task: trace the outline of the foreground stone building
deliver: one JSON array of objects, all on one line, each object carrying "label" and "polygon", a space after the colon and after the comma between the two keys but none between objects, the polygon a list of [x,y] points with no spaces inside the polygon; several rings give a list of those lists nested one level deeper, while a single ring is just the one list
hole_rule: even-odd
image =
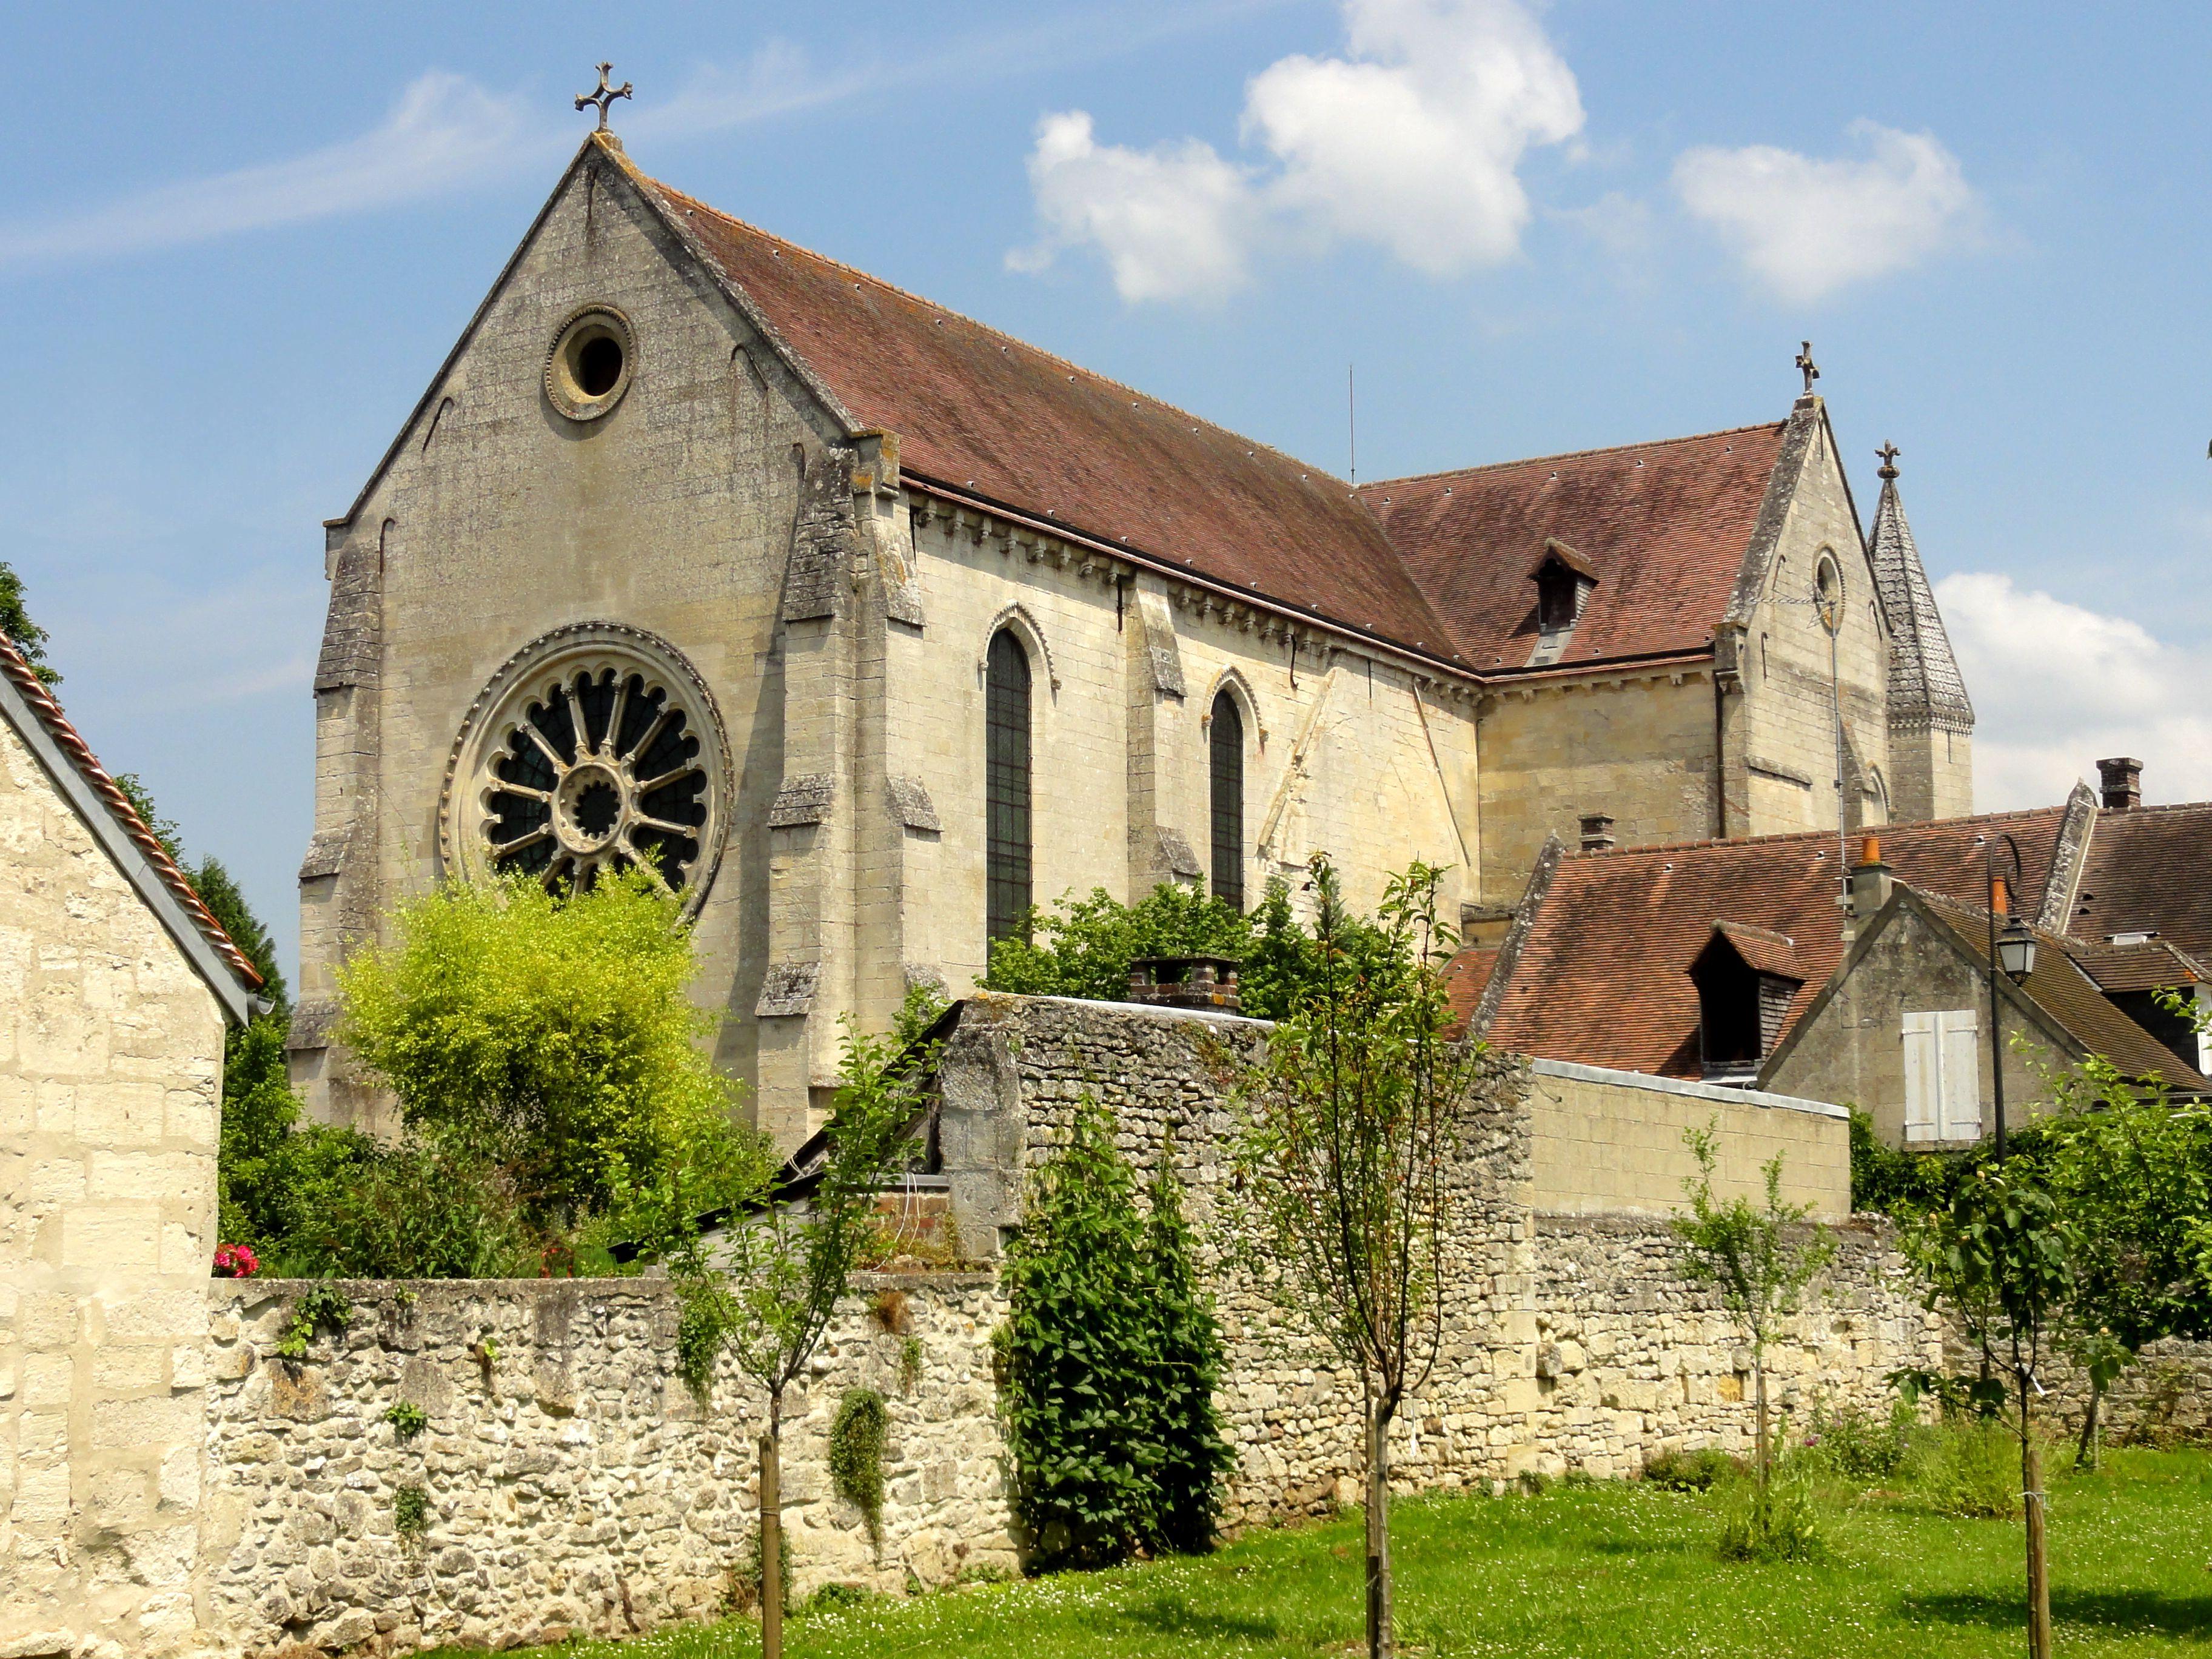
[{"label": "foreground stone building", "polygon": [[1964,805],[1972,715],[1892,489],[1870,556],[1822,402],[1808,391],[1783,420],[1703,436],[1363,485],[1346,482],[719,213],[641,174],[604,133],[586,143],[353,506],[326,527],[331,607],[317,677],[317,830],[302,869],[302,1007],[294,1029],[295,1074],[319,1115],[375,1121],[378,1105],[330,1046],[335,966],[401,895],[497,866],[563,880],[638,859],[659,866],[693,907],[723,1066],[754,1086],[759,1121],[787,1145],[804,1138],[832,1071],[840,1015],[879,1028],[916,980],[964,992],[1027,906],[1098,886],[1125,898],[1176,879],[1247,902],[1318,848],[1335,854],[1358,903],[1415,856],[1452,866],[1458,901],[1502,922],[1545,838],[1589,822],[1627,843],[1873,823]]},{"label": "foreground stone building", "polygon": [[207,1293],[216,1212],[216,1155],[225,1022],[246,1019],[259,981],[21,655],[0,638],[0,1651],[14,1658],[173,1648],[193,1636],[206,1393]]}]

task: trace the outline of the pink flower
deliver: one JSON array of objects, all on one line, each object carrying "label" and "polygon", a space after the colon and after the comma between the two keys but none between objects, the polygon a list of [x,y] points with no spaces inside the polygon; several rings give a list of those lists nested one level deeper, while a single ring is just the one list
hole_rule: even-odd
[{"label": "pink flower", "polygon": [[222,1244],[216,1249],[214,1258],[215,1276],[235,1279],[249,1277],[258,1272],[261,1264],[252,1247],[242,1244]]}]

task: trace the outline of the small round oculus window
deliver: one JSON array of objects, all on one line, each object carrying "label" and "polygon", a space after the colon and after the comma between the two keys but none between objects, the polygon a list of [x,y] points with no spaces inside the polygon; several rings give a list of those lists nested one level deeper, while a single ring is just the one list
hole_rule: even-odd
[{"label": "small round oculus window", "polygon": [[627,317],[612,307],[595,305],[579,310],[564,323],[549,352],[544,375],[547,396],[561,412],[577,421],[590,421],[606,414],[619,401],[631,378],[635,351],[633,335]]},{"label": "small round oculus window", "polygon": [[729,763],[726,739],[708,690],[678,653],[650,635],[608,623],[558,630],[526,647],[495,675],[465,723],[448,770],[441,831],[447,857],[471,874],[522,873],[555,888],[588,886],[605,872],[642,866],[696,907],[720,855]]}]

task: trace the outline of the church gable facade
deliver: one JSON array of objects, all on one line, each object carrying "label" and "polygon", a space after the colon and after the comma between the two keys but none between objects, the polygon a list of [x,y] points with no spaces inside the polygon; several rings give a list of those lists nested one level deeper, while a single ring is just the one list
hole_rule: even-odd
[{"label": "church gable facade", "polygon": [[[1463,905],[1512,902],[1547,832],[1594,817],[1634,841],[1808,827],[1835,810],[1827,644],[1811,586],[1827,556],[1844,596],[1837,647],[1856,823],[1886,816],[1887,629],[1820,402],[1809,398],[1724,467],[1732,512],[1681,510],[1688,468],[1635,510],[1546,527],[1543,495],[1414,537],[1382,500],[1294,460],[722,216],[644,177],[605,136],[587,142],[351,511],[327,526],[331,609],[318,670],[317,830],[302,870],[302,1002],[294,1072],[319,1116],[378,1124],[380,1105],[331,1044],[336,965],[398,899],[441,879],[515,868],[556,882],[645,860],[678,886],[697,922],[702,1000],[722,1017],[716,1058],[754,1090],[759,1123],[788,1144],[818,1121],[843,1014],[879,1029],[917,981],[964,993],[1023,908],[1097,887],[1129,900],[1170,879],[1254,903],[1268,881],[1329,850],[1361,905],[1413,858],[1447,865]],[[1518,566],[1501,597],[1468,594],[1506,558]]]}]

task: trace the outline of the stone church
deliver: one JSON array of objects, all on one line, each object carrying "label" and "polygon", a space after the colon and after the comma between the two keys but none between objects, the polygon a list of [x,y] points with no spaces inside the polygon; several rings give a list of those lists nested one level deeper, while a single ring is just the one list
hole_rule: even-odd
[{"label": "stone church", "polygon": [[1869,541],[1812,380],[1783,420],[1696,436],[1357,486],[727,216],[644,175],[604,132],[586,140],[351,507],[325,526],[330,608],[317,673],[316,831],[301,870],[303,1004],[293,1033],[295,1074],[319,1116],[374,1121],[379,1107],[331,1044],[334,966],[397,898],[445,878],[512,868],[559,882],[635,860],[658,867],[696,917],[702,1000],[721,1015],[717,1058],[752,1088],[759,1123],[787,1145],[805,1135],[834,1074],[840,1015],[879,1028],[917,980],[964,992],[1027,906],[1098,886],[1128,899],[1175,879],[1250,904],[1268,879],[1327,848],[1360,904],[1416,856],[1452,866],[1453,896],[1478,931],[1516,902],[1546,837],[1633,844],[1865,825],[1970,811],[1972,714],[1887,465]]}]

